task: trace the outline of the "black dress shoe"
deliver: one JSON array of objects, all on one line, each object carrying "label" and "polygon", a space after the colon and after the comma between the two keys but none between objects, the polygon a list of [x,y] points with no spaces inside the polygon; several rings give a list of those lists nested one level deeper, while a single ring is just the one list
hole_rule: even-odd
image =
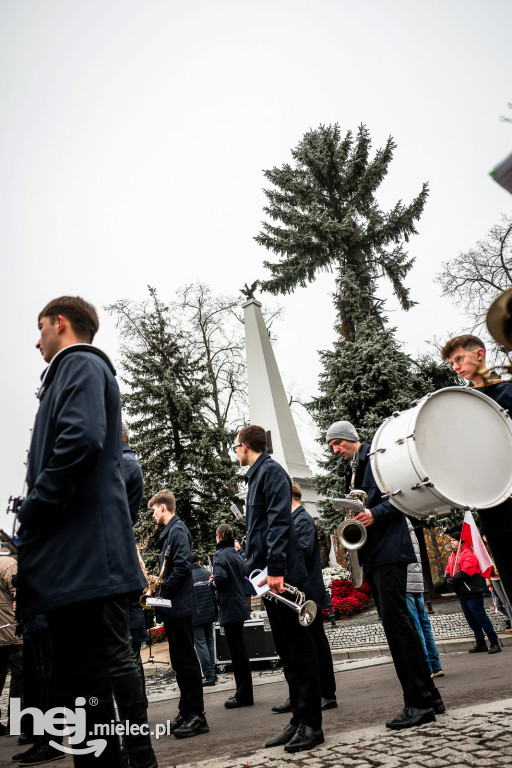
[{"label": "black dress shoe", "polygon": [[324,735],[322,729],[318,729],[316,730],[302,723],[301,723],[296,733],[289,742],[285,745],[284,749],[286,752],[293,753],[310,749],[324,742]]},{"label": "black dress shoe", "polygon": [[280,705],[276,705],[272,707],[272,712],[280,714],[282,714],[291,712],[291,710],[290,699],[288,698],[284,703]]},{"label": "black dress shoe", "polygon": [[473,647],[467,652],[469,653],[489,652],[486,644],[481,645],[477,643],[475,643]]},{"label": "black dress shoe", "polygon": [[234,695],[228,699],[224,704],[225,708],[231,709],[244,707],[253,706],[254,702],[242,702],[238,700]]},{"label": "black dress shoe", "polygon": [[321,710],[324,711],[338,707],[338,705],[335,697],[322,697],[321,700]]},{"label": "black dress shoe", "polygon": [[180,726],[173,731],[175,738],[186,738],[209,732],[209,727],[207,723],[205,715],[201,714],[202,715],[194,715]]},{"label": "black dress shoe", "polygon": [[489,654],[493,654],[501,652],[502,650],[499,644],[491,644],[489,649],[488,652]]},{"label": "black dress shoe", "polygon": [[269,748],[278,746],[282,746],[288,743],[295,735],[298,729],[299,725],[294,725],[290,723],[284,729],[280,735],[265,744],[265,748]]},{"label": "black dress shoe", "polygon": [[182,715],[179,713],[171,722],[169,726],[169,733],[173,734],[175,730],[186,722],[186,718]]},{"label": "black dress shoe", "polygon": [[202,682],[202,686],[204,687],[215,686],[216,684],[216,680],[215,678],[211,679],[207,679],[203,678]]},{"label": "black dress shoe", "polygon": [[435,721],[434,708],[422,709],[408,706],[404,708],[402,712],[397,717],[385,723],[387,728],[398,730],[408,728]]}]

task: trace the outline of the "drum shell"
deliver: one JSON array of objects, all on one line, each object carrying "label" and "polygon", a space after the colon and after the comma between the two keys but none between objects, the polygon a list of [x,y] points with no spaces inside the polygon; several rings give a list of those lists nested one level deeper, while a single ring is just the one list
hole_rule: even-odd
[{"label": "drum shell", "polygon": [[384,421],[376,432],[371,448],[370,460],[375,480],[382,494],[389,494],[389,500],[395,507],[412,516],[422,518],[432,515],[444,515],[455,509],[479,508],[484,509],[496,506],[512,495],[512,423],[505,410],[488,397],[474,390],[460,387],[450,387],[427,395],[412,408],[398,413]]}]

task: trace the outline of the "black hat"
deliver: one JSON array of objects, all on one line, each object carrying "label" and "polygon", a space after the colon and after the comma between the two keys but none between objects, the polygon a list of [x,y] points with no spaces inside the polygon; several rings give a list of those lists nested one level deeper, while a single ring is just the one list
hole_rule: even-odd
[{"label": "black hat", "polygon": [[193,552],[191,552],[191,564],[196,564],[200,561],[199,560],[197,553]]},{"label": "black hat", "polygon": [[450,538],[455,540],[460,541],[461,537],[461,532],[459,529],[458,531],[454,531],[449,534]]}]

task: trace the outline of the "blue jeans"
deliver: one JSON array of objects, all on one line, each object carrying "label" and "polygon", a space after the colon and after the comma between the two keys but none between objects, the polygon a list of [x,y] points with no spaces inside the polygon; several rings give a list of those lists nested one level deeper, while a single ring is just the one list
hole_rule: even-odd
[{"label": "blue jeans", "polygon": [[467,621],[475,635],[477,645],[482,646],[486,645],[485,641],[484,630],[492,646],[498,643],[498,638],[490,620],[485,611],[483,596],[478,597],[460,600],[461,607]]},{"label": "blue jeans", "polygon": [[201,667],[204,678],[209,681],[215,679],[215,658],[213,636],[213,629],[211,623],[193,626],[194,638],[194,645]]},{"label": "blue jeans", "polygon": [[441,666],[429,618],[425,610],[423,593],[407,593],[407,607],[417,632],[424,655],[431,672],[435,672],[440,670]]}]

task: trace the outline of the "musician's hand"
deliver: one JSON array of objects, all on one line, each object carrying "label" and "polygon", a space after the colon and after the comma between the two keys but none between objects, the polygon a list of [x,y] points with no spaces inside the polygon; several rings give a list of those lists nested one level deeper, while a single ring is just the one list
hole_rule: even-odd
[{"label": "musician's hand", "polygon": [[268,576],[258,583],[259,587],[265,585],[263,584],[268,584],[271,592],[278,594],[285,591],[284,584],[284,576]]},{"label": "musician's hand", "polygon": [[374,517],[370,510],[364,507],[364,511],[356,515],[352,518],[362,523],[364,527],[368,527],[374,523],[375,521]]}]

